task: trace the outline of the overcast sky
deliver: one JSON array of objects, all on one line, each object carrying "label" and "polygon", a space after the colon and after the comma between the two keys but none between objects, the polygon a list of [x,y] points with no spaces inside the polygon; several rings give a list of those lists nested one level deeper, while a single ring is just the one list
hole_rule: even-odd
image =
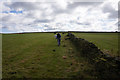
[{"label": "overcast sky", "polygon": [[16,32],[37,32],[56,31],[118,31],[118,0],[112,1],[113,0],[109,1],[108,0],[103,2],[85,2],[65,0],[54,0],[54,2],[42,2],[35,0],[33,1],[35,2],[21,1],[5,0],[1,1],[0,4],[1,5],[0,10],[0,33],[3,32],[3,33]]}]

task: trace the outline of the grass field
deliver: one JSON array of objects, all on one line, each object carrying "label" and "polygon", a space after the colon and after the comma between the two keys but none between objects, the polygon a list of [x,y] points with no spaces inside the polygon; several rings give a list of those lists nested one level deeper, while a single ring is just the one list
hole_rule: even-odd
[{"label": "grass field", "polygon": [[[88,79],[88,78],[92,80],[98,77],[100,78],[99,71],[96,71],[96,69],[95,65],[91,64],[87,58],[80,55],[81,52],[78,51],[74,45],[75,44],[72,44],[70,40],[65,40],[67,34],[60,34],[62,35],[62,39],[61,46],[59,47],[57,46],[57,42],[55,38],[54,37],[55,34],[53,33],[27,33],[25,34],[3,34],[2,37],[2,74],[3,78],[76,78],[76,77],[84,79]],[[87,39],[88,41],[89,39],[92,41],[95,39],[96,43],[94,44],[97,44],[97,42],[100,42],[103,49],[105,48],[111,49],[113,45],[116,50],[117,43],[116,45],[116,42],[117,38],[116,37],[115,38],[116,34],[111,34],[112,36],[110,39],[106,38],[107,34],[105,35],[100,34],[75,33],[76,36]],[[102,42],[102,39],[110,41]],[[115,41],[115,43],[109,43],[112,42]],[[98,38],[96,38],[95,37],[99,37]],[[100,37],[101,35],[101,39]],[[104,35],[104,39],[103,37]],[[113,39],[114,37],[114,41]]]},{"label": "grass field", "polygon": [[99,48],[104,52],[109,54],[113,56],[117,56],[120,55],[118,52],[119,48],[118,50],[118,33],[75,33],[74,32],[75,36],[88,40],[87,41],[94,43],[97,47],[98,45],[98,49]]},{"label": "grass field", "polygon": [[[76,57],[76,53],[80,53],[75,50],[73,45],[68,41],[64,40],[64,35],[66,34],[62,34],[62,43],[60,47],[57,46],[57,43],[55,38],[54,37],[55,34],[51,33],[32,33],[28,34],[3,34],[3,50],[2,54],[3,70],[3,78],[43,78],[65,78],[77,76],[79,77],[80,75],[86,78],[92,78],[96,76],[93,76],[85,71],[89,71],[89,73],[92,68],[93,70],[93,66],[86,61],[87,60],[82,57]],[[63,59],[63,56],[66,56],[66,59]]]}]

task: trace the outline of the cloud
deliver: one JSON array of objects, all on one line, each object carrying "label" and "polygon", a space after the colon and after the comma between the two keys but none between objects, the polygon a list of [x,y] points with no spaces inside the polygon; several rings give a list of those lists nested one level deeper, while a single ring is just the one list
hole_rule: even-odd
[{"label": "cloud", "polygon": [[42,19],[44,20],[36,20],[33,22],[38,23],[48,23],[54,20]]},{"label": "cloud", "polygon": [[[105,13],[109,13],[109,16],[107,17],[112,18],[118,18],[118,10],[116,10],[116,8],[112,6],[112,3],[111,2],[107,2],[106,4],[105,2],[102,8],[103,12]],[[114,3],[117,5],[118,5],[118,3]]]},{"label": "cloud", "polygon": [[11,3],[7,2],[3,4],[6,6],[9,6],[10,8],[14,10],[14,9],[17,10],[21,9],[26,10],[31,10],[38,9],[39,5],[38,7],[37,3],[29,2],[13,2]]},{"label": "cloud", "polygon": [[[87,31],[111,31],[115,31],[117,27],[115,24],[115,21],[117,24],[117,12],[118,12],[114,4],[114,3],[100,2],[77,2],[71,1],[73,2],[69,2],[62,0],[55,2],[16,2],[3,2],[2,5],[3,7],[1,13],[0,13],[2,16],[0,17],[2,22],[0,24],[4,25],[1,27],[5,30],[10,29],[8,30],[20,32],[25,31],[55,31],[59,30],[66,31],[70,30]],[[21,14],[16,14],[19,13]]]},{"label": "cloud", "polygon": [[93,6],[97,6],[103,3],[104,2],[75,2],[73,3],[68,5],[68,8],[75,8],[79,6],[86,7]]}]

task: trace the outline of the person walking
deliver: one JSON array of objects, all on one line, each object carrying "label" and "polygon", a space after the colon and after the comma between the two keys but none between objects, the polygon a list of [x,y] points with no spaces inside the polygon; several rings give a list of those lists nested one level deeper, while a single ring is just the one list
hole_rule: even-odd
[{"label": "person walking", "polygon": [[58,33],[56,38],[58,43],[58,46],[60,46],[61,39],[61,35]]}]

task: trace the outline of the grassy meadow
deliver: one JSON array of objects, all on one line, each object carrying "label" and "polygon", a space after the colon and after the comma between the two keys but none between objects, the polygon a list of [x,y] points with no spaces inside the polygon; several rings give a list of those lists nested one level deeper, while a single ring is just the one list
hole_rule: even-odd
[{"label": "grassy meadow", "polygon": [[[72,44],[70,44],[70,42],[66,40],[64,40],[64,36],[67,34],[60,34],[62,35],[62,39],[61,46],[59,47],[57,46],[57,42],[55,38],[54,37],[55,34],[53,33],[31,33],[27,34],[3,34],[2,40],[3,42],[2,46],[3,50],[2,54],[3,70],[3,78],[60,78],[77,77],[75,76],[79,77],[81,73],[81,76],[87,78],[91,78],[96,77],[86,72],[88,69],[89,73],[92,68],[93,70],[93,66],[86,61],[87,60],[82,57],[76,57],[77,52],[78,53]],[[65,59],[62,57],[65,56]]]},{"label": "grassy meadow", "polygon": [[109,54],[113,56],[118,56],[119,55],[120,57],[120,54],[118,52],[119,48],[118,50],[118,33],[74,33],[75,35],[76,36],[80,38],[82,38],[88,41],[93,43],[100,49],[104,52]]},{"label": "grassy meadow", "polygon": [[[100,73],[94,68],[96,68],[94,64],[89,63],[89,61],[86,57],[80,56],[80,53],[76,48],[71,42],[70,40],[66,40],[65,38],[67,38],[67,33],[63,34],[61,34],[62,36],[61,46],[57,47],[57,42],[54,36],[56,34],[52,33],[26,33],[24,34],[2,34],[2,77],[5,78],[77,78],[88,79],[88,78],[92,80],[100,76],[98,73]],[[94,43],[103,50],[105,50],[103,49],[109,50],[113,49],[113,51],[117,51],[118,50],[117,47],[118,46],[117,41],[118,40],[117,35],[116,33],[104,33],[106,34],[98,33],[74,33],[77,37],[84,38],[89,41]]]}]

